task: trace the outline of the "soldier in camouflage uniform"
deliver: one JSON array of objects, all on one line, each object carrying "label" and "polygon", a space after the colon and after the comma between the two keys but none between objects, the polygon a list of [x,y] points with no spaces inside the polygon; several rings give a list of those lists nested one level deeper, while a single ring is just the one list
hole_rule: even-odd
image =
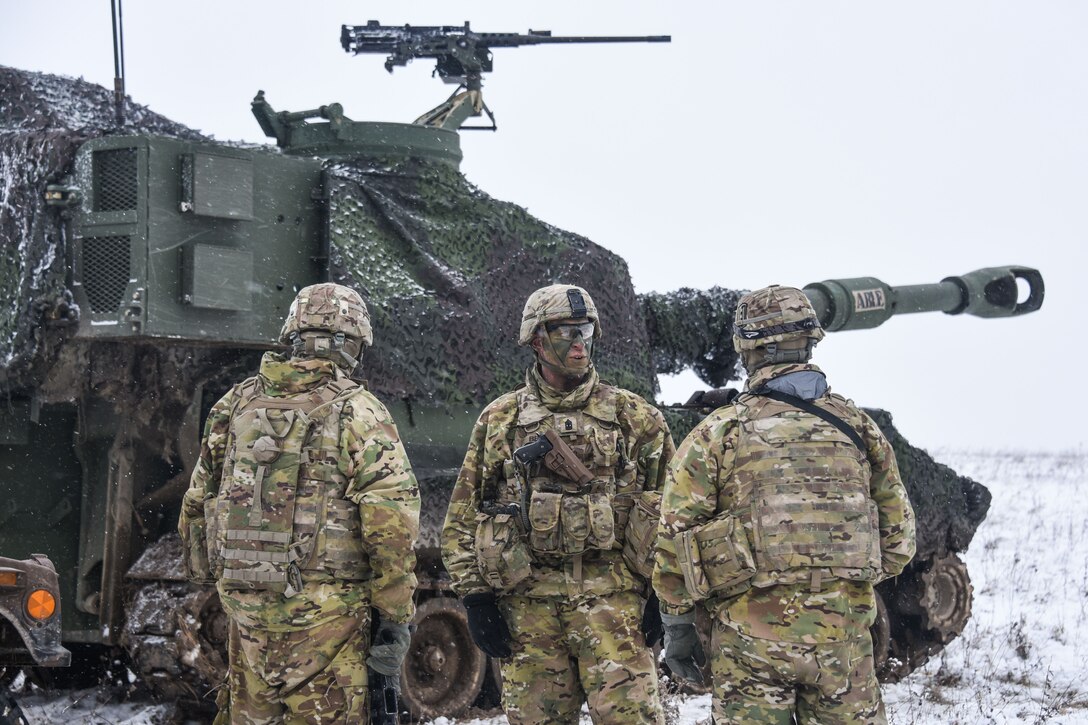
[{"label": "soldier in camouflage uniform", "polygon": [[[335,284],[317,284],[299,291],[281,331],[281,341],[291,346],[290,354],[265,353],[258,375],[233,387],[212,409],[206,424],[198,463],[184,499],[179,527],[190,577],[201,583],[215,582],[230,622],[228,682],[217,699],[220,711],[215,723],[318,723],[369,722],[367,667],[395,677],[407,650],[416,584],[414,546],[418,533],[419,491],[395,426],[385,406],[349,376],[372,336],[367,308],[355,290]],[[372,617],[378,616],[378,645],[370,646]]]},{"label": "soldier in camouflage uniform", "polygon": [[[653,557],[653,544],[637,547],[633,542],[648,538],[642,533],[631,534],[630,520],[656,536],[656,519],[634,514],[643,496],[658,496],[674,446],[662,414],[637,395],[600,381],[591,361],[591,349],[602,330],[593,301],[581,287],[554,285],[535,291],[526,303],[518,342],[532,347],[536,358],[520,388],[493,401],[478,418],[449,506],[442,535],[442,554],[456,591],[464,600],[474,641],[490,656],[502,658],[503,705],[511,724],[576,724],[584,700],[595,723],[662,723],[655,663],[646,639],[661,634],[656,602],[646,605]],[[522,465],[513,452],[550,434],[562,441],[584,467],[581,484],[542,461]]]},{"label": "soldier in camouflage uniform", "polygon": [[670,468],[662,500],[661,531],[654,585],[661,602],[666,635],[665,657],[675,673],[699,680],[703,654],[694,630],[694,606],[702,602],[713,615],[711,666],[715,723],[886,723],[875,672],[869,629],[875,618],[874,583],[901,572],[915,552],[914,516],[890,445],[871,418],[845,398],[830,393],[821,370],[807,361],[824,333],[806,296],[795,288],[772,286],[745,295],[737,306],[733,339],[749,375],[744,391],[734,402],[712,413],[684,439]]}]

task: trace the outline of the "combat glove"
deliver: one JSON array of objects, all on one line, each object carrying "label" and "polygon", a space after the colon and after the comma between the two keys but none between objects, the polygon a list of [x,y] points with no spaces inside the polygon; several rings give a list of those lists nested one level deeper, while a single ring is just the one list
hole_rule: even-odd
[{"label": "combat glove", "polygon": [[701,668],[707,661],[695,625],[695,611],[680,615],[671,615],[664,612],[660,614],[664,627],[664,645],[663,652],[666,663],[673,674],[695,683],[704,684]]},{"label": "combat glove", "polygon": [[469,629],[474,642],[488,656],[498,658],[510,657],[512,653],[510,646],[511,638],[508,627],[498,606],[496,597],[493,591],[466,595],[462,600],[467,612]]},{"label": "combat glove", "polygon": [[651,591],[644,608],[640,629],[645,639],[646,647],[652,647],[660,640],[663,635],[663,624],[659,607],[659,600],[655,592]]},{"label": "combat glove", "polygon": [[366,662],[367,666],[381,674],[399,679],[399,672],[409,648],[410,638],[410,625],[406,623],[397,623],[383,617],[381,617]]}]

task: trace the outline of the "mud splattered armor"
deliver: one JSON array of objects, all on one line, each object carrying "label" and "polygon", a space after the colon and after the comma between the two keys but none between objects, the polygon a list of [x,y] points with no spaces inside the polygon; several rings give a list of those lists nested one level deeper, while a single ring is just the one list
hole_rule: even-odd
[{"label": "mud splattered armor", "polygon": [[[442,535],[443,557],[458,595],[496,592],[513,640],[514,656],[503,661],[503,706],[511,723],[576,723],[582,702],[587,700],[594,723],[662,722],[655,664],[638,625],[649,584],[624,561],[623,544],[629,514],[640,493],[659,490],[674,446],[662,414],[634,393],[599,382],[595,371],[575,390],[563,393],[548,386],[535,367],[528,372],[525,386],[492,402],[478,418],[451,500]],[[594,476],[592,482],[580,487],[542,467],[532,468],[522,482],[515,473],[513,451],[549,430],[557,432]],[[522,530],[517,515],[488,513],[529,500],[529,530]]]},{"label": "mud splattered armor", "polygon": [[371,606],[394,622],[409,622],[414,614],[414,543],[418,533],[419,497],[417,485],[391,417],[380,401],[348,378],[334,360],[312,357],[290,358],[266,352],[258,375],[236,386],[213,407],[206,423],[199,461],[184,499],[180,525],[190,574],[198,581],[214,580],[231,621],[228,682],[218,698],[220,723],[367,722],[367,671]]}]

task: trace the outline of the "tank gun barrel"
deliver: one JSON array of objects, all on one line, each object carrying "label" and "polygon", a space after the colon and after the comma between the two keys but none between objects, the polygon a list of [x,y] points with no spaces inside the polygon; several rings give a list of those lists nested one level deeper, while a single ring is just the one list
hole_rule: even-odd
[{"label": "tank gun barrel", "polygon": [[[964,313],[985,318],[1017,316],[1038,310],[1042,304],[1045,288],[1040,271],[1031,268],[1011,265],[980,269],[963,275],[947,277],[938,283],[893,287],[874,277],[827,280],[805,286],[804,291],[812,303],[823,327],[829,331],[873,328],[882,324],[893,315],[937,311],[955,315]],[[1019,280],[1028,285],[1028,297],[1019,302]]]}]

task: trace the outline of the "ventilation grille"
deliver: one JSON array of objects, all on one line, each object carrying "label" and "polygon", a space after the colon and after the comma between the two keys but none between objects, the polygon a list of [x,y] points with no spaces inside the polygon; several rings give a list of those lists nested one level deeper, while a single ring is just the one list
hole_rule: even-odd
[{"label": "ventilation grille", "polygon": [[82,239],[82,282],[93,313],[114,313],[120,305],[131,274],[130,264],[131,250],[130,236],[104,236],[102,237],[90,237]]},{"label": "ventilation grille", "polygon": [[93,188],[94,212],[102,212],[135,210],[137,202],[137,148],[125,148],[116,150],[97,151],[93,153]]}]

